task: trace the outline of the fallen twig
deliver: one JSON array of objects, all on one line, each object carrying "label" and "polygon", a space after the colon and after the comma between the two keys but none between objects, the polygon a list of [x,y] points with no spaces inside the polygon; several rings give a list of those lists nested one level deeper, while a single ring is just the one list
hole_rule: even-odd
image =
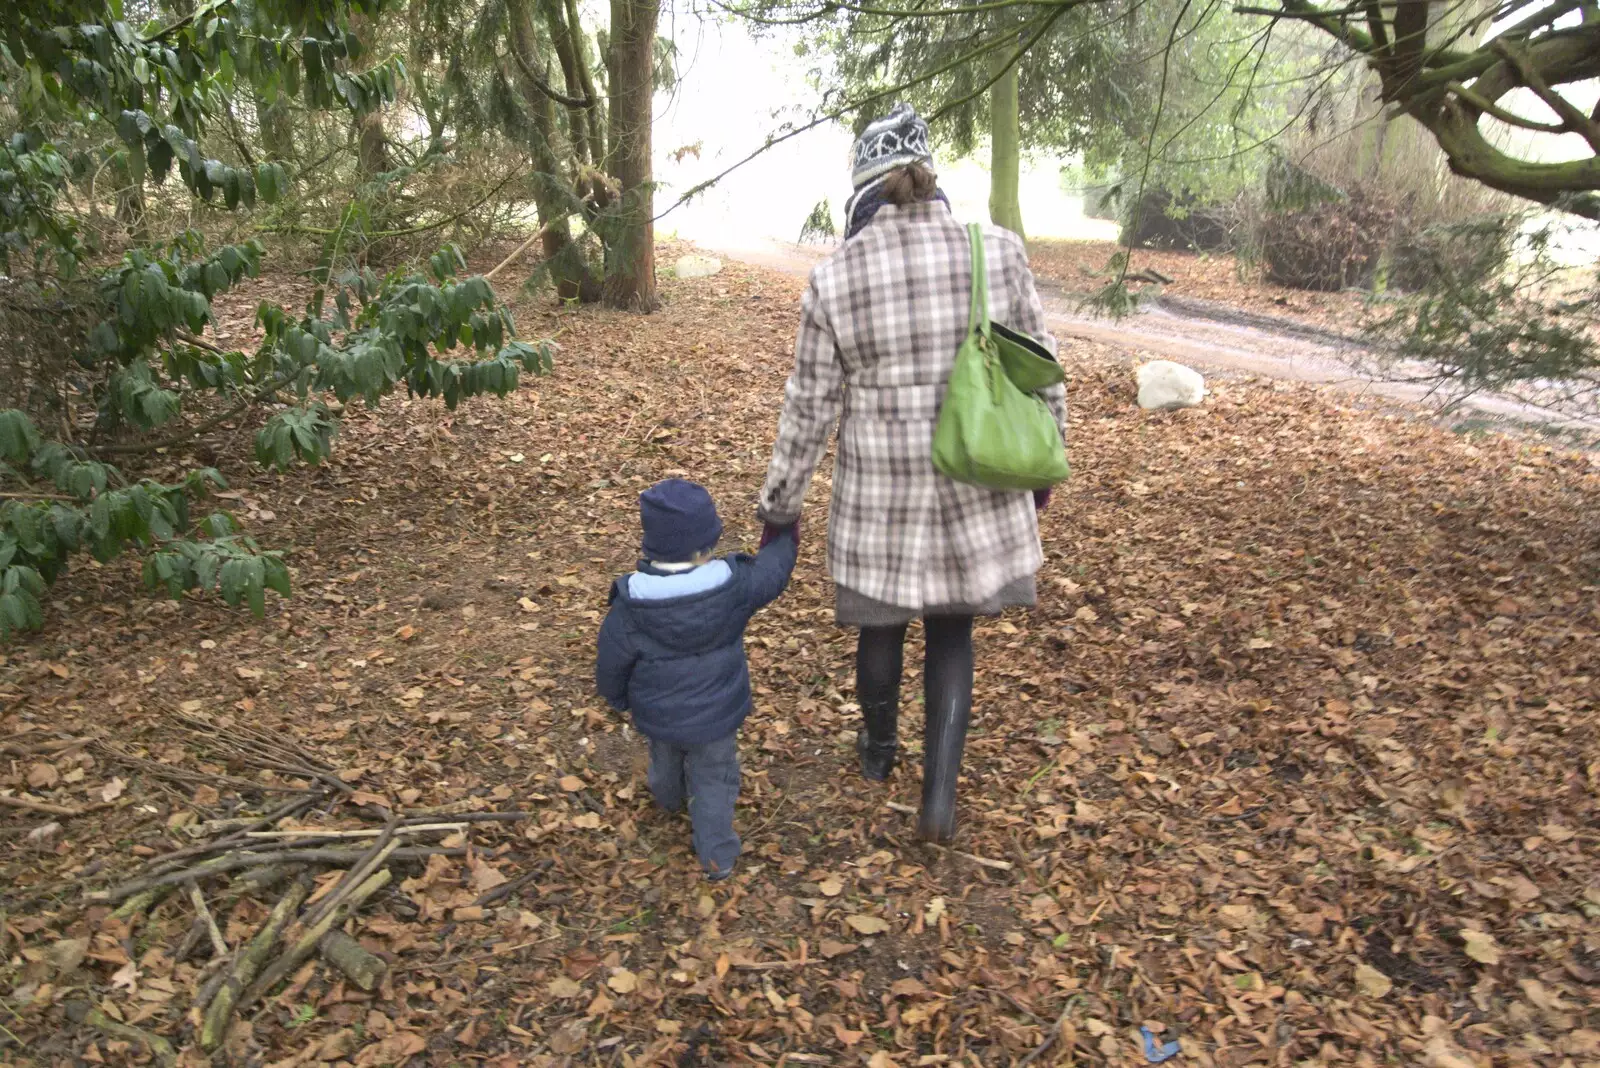
[{"label": "fallen twig", "polygon": [[354,938],[339,930],[329,930],[318,943],[318,953],[364,991],[369,992],[376,988],[388,966],[385,960],[367,950]]},{"label": "fallen twig", "polygon": [[151,888],[134,893],[126,898],[112,914],[113,918],[120,920],[127,920],[144,912],[159,900],[165,893],[165,888]]},{"label": "fallen twig", "polygon": [[469,823],[488,822],[515,822],[536,817],[536,813],[527,811],[483,812],[452,812],[441,810],[402,810],[404,818],[400,820],[399,826],[404,827],[412,826],[434,820],[446,820]]},{"label": "fallen twig", "polygon": [[385,868],[376,872],[351,891],[343,901],[319,920],[315,926],[307,927],[272,965],[260,974],[239,999],[239,1008],[247,1008],[279,982],[291,974],[315,952],[324,935],[330,930],[340,925],[374,893],[388,883],[392,877],[391,871]]},{"label": "fallen twig", "polygon": [[499,264],[484,275],[485,281],[492,281],[499,273],[516,260],[529,248],[542,239],[556,220],[552,221],[541,227],[522,244],[505,257]]},{"label": "fallen twig", "polygon": [[206,904],[204,895],[195,881],[189,881],[188,886],[188,895],[196,909],[197,915],[204,923],[212,945],[214,959],[225,956],[231,952],[212,914]]},{"label": "fallen twig", "polygon": [[[312,828],[301,828],[292,830],[274,831],[252,831],[244,833],[244,837],[250,839],[290,839],[300,837],[326,839],[345,839],[377,837],[386,834],[386,829],[378,828],[339,830],[320,830]],[[395,835],[406,835],[439,831],[463,831],[469,826],[466,822],[455,822],[396,826]]]},{"label": "fallen twig", "polygon": [[751,971],[769,971],[803,967],[813,964],[825,962],[825,958],[810,958],[803,960],[784,960],[765,962],[734,963],[730,966],[736,969]]},{"label": "fallen twig", "polygon": [[395,838],[396,824],[391,821],[369,851],[349,870],[341,878],[329,893],[311,907],[301,921],[306,926],[314,926],[335,909],[375,870],[380,867],[396,850],[399,844]]},{"label": "fallen twig", "polygon": [[1016,1068],[1023,1068],[1047,1052],[1059,1039],[1063,1028],[1071,1012],[1078,1000],[1078,995],[1069,998],[1062,1012],[1039,1046],[1017,1062]]},{"label": "fallen twig", "polygon": [[303,876],[296,880],[274,907],[267,921],[252,940],[241,951],[204,1011],[200,1041],[205,1050],[216,1050],[225,1037],[241,993],[253,982],[295,911],[310,891],[311,879]]},{"label": "fallen twig", "polygon": [[0,795],[0,805],[66,817],[74,817],[82,815],[87,809],[73,808],[11,795]]},{"label": "fallen twig", "polygon": [[1014,869],[1012,862],[992,859],[955,849],[935,843],[928,843],[936,848],[989,869],[1008,872]]},{"label": "fallen twig", "polygon": [[245,832],[273,825],[282,819],[295,815],[316,803],[319,798],[313,794],[298,797],[259,817],[217,821],[209,821],[218,830],[229,830],[233,832],[225,837],[183,848],[153,859],[146,867],[146,873],[150,874],[157,870],[168,870],[172,862],[195,856],[200,856],[247,841]]},{"label": "fallen twig", "polygon": [[187,785],[202,784],[223,786],[233,790],[308,795],[319,795],[321,790],[268,783],[232,776],[195,772],[135,756],[104,740],[96,740],[93,747],[99,750],[110,760],[128,767],[144,771],[153,777]]},{"label": "fallen twig", "polygon": [[[249,852],[220,857],[195,868],[137,880],[109,890],[92,892],[85,896],[89,901],[100,903],[118,902],[147,890],[181,884],[195,878],[269,864],[305,863],[332,866],[359,862],[368,854],[364,851],[333,849],[311,849],[263,853]],[[396,850],[390,857],[396,860],[419,859],[435,855],[450,856],[465,856],[466,848],[411,847]]]},{"label": "fallen twig", "polygon": [[112,1038],[139,1044],[147,1048],[158,1063],[165,1066],[176,1065],[177,1055],[171,1044],[165,1039],[139,1028],[113,1020],[103,1012],[85,1002],[69,1002],[66,1007],[67,1016],[75,1023],[93,1028]]},{"label": "fallen twig", "polygon": [[491,905],[509,896],[552,868],[555,862],[551,859],[546,859],[539,862],[531,869],[515,879],[486,891],[472,905],[480,907]]},{"label": "fallen twig", "polygon": [[901,814],[914,816],[918,815],[919,811],[916,807],[892,801],[885,803],[890,810]]}]

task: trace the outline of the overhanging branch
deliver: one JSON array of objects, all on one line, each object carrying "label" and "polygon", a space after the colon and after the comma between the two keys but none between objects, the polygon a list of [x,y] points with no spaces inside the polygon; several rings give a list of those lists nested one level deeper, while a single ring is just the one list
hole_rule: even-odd
[{"label": "overhanging branch", "polygon": [[[1586,116],[1559,89],[1600,75],[1600,19],[1588,18],[1576,25],[1557,25],[1558,20],[1583,6],[1583,0],[1557,0],[1532,12],[1476,49],[1429,48],[1418,25],[1416,4],[1426,11],[1429,0],[1410,0],[1398,8],[1391,24],[1383,7],[1359,0],[1372,32],[1364,31],[1348,20],[1359,13],[1347,7],[1327,8],[1306,0],[1281,0],[1278,7],[1238,5],[1238,13],[1303,23],[1319,30],[1371,62],[1383,83],[1383,96],[1430,131],[1454,173],[1508,193],[1593,219],[1600,219],[1600,156],[1557,162],[1517,157],[1489,141],[1478,127],[1482,115],[1538,134],[1578,133],[1600,154],[1600,113]],[[1558,124],[1526,118],[1501,105],[1500,98],[1522,86],[1536,95],[1556,114]]]}]

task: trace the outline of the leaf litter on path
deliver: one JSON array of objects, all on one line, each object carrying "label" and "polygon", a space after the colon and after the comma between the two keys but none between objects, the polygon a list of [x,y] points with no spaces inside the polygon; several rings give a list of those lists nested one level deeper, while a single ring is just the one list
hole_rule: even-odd
[{"label": "leaf litter on path", "polygon": [[[237,479],[290,552],[297,592],[258,623],[200,599],[176,607],[139,596],[132,564],[80,570],[54,591],[47,629],[2,653],[3,736],[43,732],[67,744],[8,763],[0,791],[68,808],[108,806],[28,843],[44,814],[5,808],[9,1028],[38,1063],[113,1057],[117,1038],[66,1021],[63,1004],[83,990],[129,1026],[192,1047],[187,1007],[218,971],[183,889],[124,919],[84,897],[315,789],[328,799],[275,828],[367,834],[404,810],[443,822],[524,810],[527,819],[470,823],[454,854],[415,857],[344,928],[388,970],[370,994],[315,960],[275,986],[228,1047],[267,1063],[310,1063],[321,1050],[355,1064],[760,1063],[1014,1063],[1059,1040],[1084,1063],[1145,1064],[1142,1029],[1161,1022],[1189,1063],[1577,1063],[1600,1056],[1591,1006],[1600,984],[1600,886],[1592,856],[1596,777],[1597,467],[1591,458],[1524,441],[1458,439],[1392,412],[1300,386],[1228,381],[1199,410],[1140,413],[1113,351],[1071,346],[1074,478],[1046,512],[1039,607],[979,625],[976,697],[956,851],[918,847],[903,809],[918,801],[917,648],[907,654],[906,760],[887,786],[854,776],[852,636],[833,627],[823,545],[829,473],[820,473],[794,584],[749,630],[756,708],[742,735],[741,873],[715,889],[701,882],[684,821],[652,810],[638,740],[591,692],[592,648],[610,580],[634,563],[639,490],[675,473],[707,483],[728,521],[727,548],[754,544],[753,506],[778,414],[800,282],[733,263],[716,279],[668,283],[659,315],[521,308],[526,333],[565,332],[556,374],[450,412],[421,400],[347,412],[340,448],[322,468]],[[247,943],[283,891],[232,872],[197,884],[229,948]],[[310,767],[264,770],[218,740],[247,727],[293,743]],[[172,713],[179,705],[223,726],[210,736]],[[373,837],[328,840],[361,853]]]}]

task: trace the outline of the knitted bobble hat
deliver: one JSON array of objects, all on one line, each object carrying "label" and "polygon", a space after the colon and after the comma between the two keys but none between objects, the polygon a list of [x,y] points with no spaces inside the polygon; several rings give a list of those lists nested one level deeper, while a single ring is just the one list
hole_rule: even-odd
[{"label": "knitted bobble hat", "polygon": [[886,115],[871,122],[854,144],[852,159],[852,186],[857,191],[894,170],[919,162],[932,169],[933,165],[929,127],[910,105],[900,102]]}]

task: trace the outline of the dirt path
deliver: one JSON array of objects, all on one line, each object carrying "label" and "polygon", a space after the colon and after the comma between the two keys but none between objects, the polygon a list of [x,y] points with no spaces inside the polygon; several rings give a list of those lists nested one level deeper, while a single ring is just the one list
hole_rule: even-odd
[{"label": "dirt path", "polygon": [[[1380,377],[1367,366],[1370,356],[1355,339],[1290,319],[1242,311],[1216,302],[1164,295],[1148,302],[1136,313],[1120,321],[1086,314],[1078,309],[1081,296],[1041,278],[1041,292],[1051,329],[1060,340],[1079,338],[1109,345],[1136,355],[1175,360],[1213,374],[1248,375],[1331,386],[1352,393],[1400,401],[1425,407],[1431,417],[1501,428],[1534,428],[1589,438],[1600,433],[1600,416],[1590,413],[1562,411],[1499,394],[1483,394],[1454,401],[1433,386]],[[717,254],[745,263],[804,276],[832,250],[825,247],[754,241],[747,247],[716,249]]]}]

